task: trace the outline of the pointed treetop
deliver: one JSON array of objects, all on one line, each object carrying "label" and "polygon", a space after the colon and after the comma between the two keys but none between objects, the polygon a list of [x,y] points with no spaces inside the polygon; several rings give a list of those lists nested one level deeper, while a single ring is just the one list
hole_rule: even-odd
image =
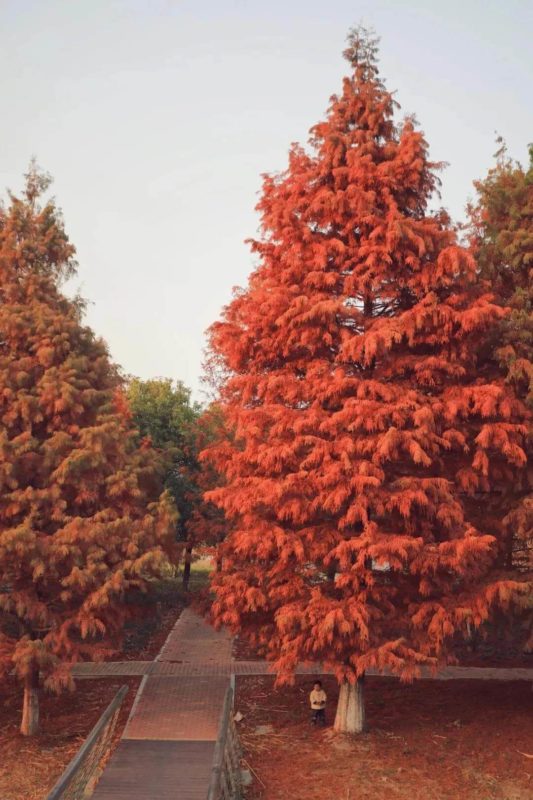
[{"label": "pointed treetop", "polygon": [[10,206],[6,208],[0,203],[0,247],[7,248],[10,241],[10,253],[19,253],[17,258],[3,259],[0,270],[2,274],[1,281],[2,292],[8,286],[16,286],[20,289],[23,284],[10,282],[5,275],[7,270],[16,271],[20,275],[28,273],[58,282],[58,286],[76,274],[75,248],[70,242],[65,230],[61,211],[57,206],[53,197],[45,197],[53,181],[52,177],[39,166],[35,158],[32,158],[25,176],[25,186],[20,194],[7,190]]},{"label": "pointed treetop", "polygon": [[52,176],[48,173],[44,172],[38,164],[35,157],[32,157],[27,173],[24,176],[26,181],[24,195],[30,204],[35,204],[38,198],[46,192],[53,182]]},{"label": "pointed treetop", "polygon": [[348,45],[343,54],[347,61],[352,65],[355,70],[362,70],[366,78],[375,77],[379,71],[378,66],[379,38],[372,28],[367,28],[362,25],[351,28],[347,38]]}]

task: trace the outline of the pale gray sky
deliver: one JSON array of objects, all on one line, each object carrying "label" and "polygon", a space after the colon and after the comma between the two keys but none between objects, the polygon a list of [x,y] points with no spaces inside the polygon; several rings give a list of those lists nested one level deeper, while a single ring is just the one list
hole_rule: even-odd
[{"label": "pale gray sky", "polygon": [[55,179],[54,190],[80,261],[77,286],[91,303],[87,320],[108,342],[113,358],[128,372],[144,377],[165,376],[181,379],[198,390],[205,330],[230,298],[232,286],[244,284],[253,262],[243,240],[257,231],[255,208],[261,173],[284,168],[289,143],[306,140],[308,128],[323,116],[330,95],[339,89],[346,65],[341,56],[348,27],[362,20],[381,35],[381,71],[406,113],[415,112],[431,146],[431,157],[451,163],[444,175],[443,202],[456,217],[461,216],[474,179],[487,173],[494,150],[494,130],[506,137],[511,155],[525,161],[527,143],[533,138],[531,33],[533,4],[526,0],[189,0],[0,0],[0,73],[2,77],[2,131],[0,135],[0,186],[17,189],[32,154]]}]

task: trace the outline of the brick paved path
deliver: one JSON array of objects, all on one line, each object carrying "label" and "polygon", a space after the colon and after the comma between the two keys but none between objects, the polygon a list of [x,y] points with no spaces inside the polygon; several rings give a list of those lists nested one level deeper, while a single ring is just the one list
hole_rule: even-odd
[{"label": "brick paved path", "polygon": [[[121,740],[94,793],[93,800],[190,800],[206,800],[214,749],[225,692],[229,684],[230,670],[224,669],[219,676],[211,672],[204,676],[185,672],[199,662],[215,671],[218,663],[231,664],[231,638],[224,632],[216,632],[199,617],[188,609],[180,616],[155,662],[125,662],[121,664],[93,665],[100,667],[109,666],[111,675],[144,675]],[[84,677],[96,677],[95,672],[85,671]],[[181,671],[172,671],[172,667],[182,667]]]}]

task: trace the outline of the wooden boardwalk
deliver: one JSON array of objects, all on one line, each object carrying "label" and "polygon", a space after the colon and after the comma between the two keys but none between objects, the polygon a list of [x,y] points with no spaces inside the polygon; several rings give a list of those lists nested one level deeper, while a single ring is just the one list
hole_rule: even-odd
[{"label": "wooden boardwalk", "polygon": [[[215,669],[219,661],[227,665],[231,660],[231,638],[225,633],[217,633],[192,611],[185,610],[178,620],[155,662],[123,662],[125,667],[112,666],[111,676],[145,674],[120,742],[95,790],[92,800],[206,800],[218,726],[230,673],[201,675],[164,672],[173,664],[185,666],[200,662]],[[161,670],[152,674],[146,669],[146,664]],[[127,664],[132,671],[123,672]],[[84,677],[97,677],[93,674]]]},{"label": "wooden boardwalk", "polygon": [[[86,662],[78,664],[73,670],[73,674],[76,679],[137,676],[144,675],[153,677],[214,678],[237,676],[272,674],[271,665],[264,661],[236,661],[229,660],[218,663],[142,662],[131,661],[115,662]],[[450,666],[433,673],[426,669],[421,672],[424,679],[449,680],[463,680],[467,679],[501,681],[533,681],[533,668],[525,667],[484,667]],[[295,674],[320,675],[329,673],[319,665],[300,664]],[[384,675],[370,668],[368,675],[378,677]]]},{"label": "wooden boardwalk", "polygon": [[206,800],[214,749],[214,742],[204,741],[184,741],[134,740],[123,739],[119,745],[93,795],[91,800],[199,800]]}]

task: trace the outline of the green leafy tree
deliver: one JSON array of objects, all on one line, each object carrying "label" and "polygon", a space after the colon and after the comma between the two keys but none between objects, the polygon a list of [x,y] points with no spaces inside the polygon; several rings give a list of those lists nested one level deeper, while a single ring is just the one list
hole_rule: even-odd
[{"label": "green leafy tree", "polygon": [[201,409],[198,403],[191,401],[191,391],[182,382],[164,378],[145,380],[133,378],[128,381],[127,395],[134,422],[142,439],[148,439],[161,456],[166,486],[173,494],[180,516],[178,524],[179,530],[183,533],[185,521],[190,511],[190,492],[192,487],[185,468],[194,456],[194,432]]},{"label": "green leafy tree", "polygon": [[191,400],[191,392],[182,382],[164,378],[145,380],[133,378],[128,383],[128,399],[141,439],[148,439],[159,454],[161,469],[166,487],[172,494],[179,512],[176,531],[177,539],[184,544],[184,586],[188,586],[194,538],[191,534],[190,525],[191,519],[196,516],[201,500],[197,479],[199,468],[196,443],[198,422],[201,412],[201,405]]}]

